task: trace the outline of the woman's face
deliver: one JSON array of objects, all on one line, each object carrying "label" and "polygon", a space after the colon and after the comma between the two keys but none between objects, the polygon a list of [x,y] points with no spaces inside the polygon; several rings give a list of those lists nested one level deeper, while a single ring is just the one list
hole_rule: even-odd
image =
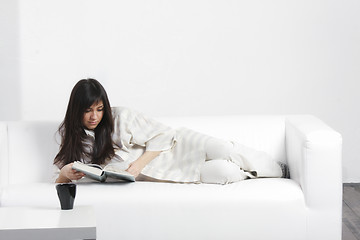
[{"label": "woman's face", "polygon": [[85,128],[90,130],[94,130],[102,120],[104,110],[104,106],[102,101],[98,101],[100,102],[95,103],[85,110],[83,117],[82,123]]}]

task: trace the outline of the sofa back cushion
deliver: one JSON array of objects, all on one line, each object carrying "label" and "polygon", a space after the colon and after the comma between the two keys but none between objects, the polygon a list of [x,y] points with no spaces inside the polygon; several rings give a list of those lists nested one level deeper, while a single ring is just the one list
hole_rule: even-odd
[{"label": "sofa back cushion", "polygon": [[226,140],[234,141],[260,151],[264,151],[278,161],[286,162],[285,143],[285,116],[277,115],[234,115],[232,116],[220,116],[176,117],[163,117],[156,119],[174,128],[182,127],[186,127],[191,129],[208,135]]},{"label": "sofa back cushion", "polygon": [[[56,132],[60,122],[31,122],[21,121],[19,122],[10,122],[6,124],[2,123],[0,125],[1,138],[0,139],[3,144],[1,148],[0,161],[1,180],[0,184],[14,184],[28,182],[48,182],[52,181],[54,172],[53,161],[59,149],[60,138]],[[285,125],[283,116],[222,116],[200,117],[164,117],[156,118],[157,120],[174,128],[185,127],[219,138],[227,140],[235,141],[258,150],[266,152],[278,161],[285,161]]]},{"label": "sofa back cushion", "polygon": [[29,122],[22,121],[18,122],[9,122],[7,125],[8,159],[7,167],[8,169],[8,184],[15,184],[27,182],[50,182],[53,177],[53,161],[59,149],[60,138],[56,135],[59,124],[58,122]]}]

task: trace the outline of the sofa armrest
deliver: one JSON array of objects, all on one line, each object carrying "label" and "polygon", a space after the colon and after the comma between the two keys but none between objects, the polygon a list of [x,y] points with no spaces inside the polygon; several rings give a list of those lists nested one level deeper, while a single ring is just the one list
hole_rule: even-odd
[{"label": "sofa armrest", "polygon": [[0,208],[2,204],[1,202],[3,190],[3,187],[8,184],[8,143],[7,124],[4,122],[0,122]]},{"label": "sofa armrest", "polygon": [[[316,117],[307,115],[289,116],[285,121],[286,133],[286,143],[287,159],[290,170],[291,178],[300,184],[303,192],[306,206],[308,210],[307,218],[308,232],[308,239],[341,239],[342,203],[342,138],[340,134],[332,129]],[[326,226],[326,231],[323,230]]]},{"label": "sofa armrest", "polygon": [[1,192],[1,187],[8,184],[8,163],[8,132],[7,123],[5,122],[0,122],[0,190]]},{"label": "sofa armrest", "polygon": [[287,160],[290,168],[291,178],[299,183],[304,193],[306,203],[308,207],[326,207],[337,205],[342,202],[342,138],[340,134],[332,129],[316,117],[308,115],[299,115],[286,118],[286,142]]}]

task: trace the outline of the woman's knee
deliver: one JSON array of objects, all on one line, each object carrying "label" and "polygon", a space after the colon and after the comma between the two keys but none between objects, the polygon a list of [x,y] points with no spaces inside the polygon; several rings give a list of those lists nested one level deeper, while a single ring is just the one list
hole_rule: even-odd
[{"label": "woman's knee", "polygon": [[208,140],[205,146],[205,148],[207,160],[218,159],[229,159],[229,157],[233,149],[233,145],[231,142],[218,139],[214,138],[213,138],[209,140]]},{"label": "woman's knee", "polygon": [[201,169],[200,175],[201,177],[201,182],[205,183],[224,184],[231,183],[243,180],[247,178],[247,175],[235,164],[227,160],[221,159],[216,159],[214,160],[206,161]]}]

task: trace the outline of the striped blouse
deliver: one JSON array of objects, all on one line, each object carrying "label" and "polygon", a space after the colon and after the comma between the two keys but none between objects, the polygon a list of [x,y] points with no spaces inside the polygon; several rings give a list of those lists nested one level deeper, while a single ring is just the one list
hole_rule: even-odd
[{"label": "striped blouse", "polygon": [[146,151],[161,151],[160,155],[154,159],[142,170],[142,174],[156,179],[180,182],[200,182],[200,169],[206,158],[205,147],[205,143],[211,137],[185,128],[173,129],[163,124],[136,111],[121,107],[113,107],[114,128],[113,139],[115,144],[122,147],[115,151],[116,156],[107,163],[116,163],[123,164],[123,168],[126,169],[130,163],[136,160]]}]

